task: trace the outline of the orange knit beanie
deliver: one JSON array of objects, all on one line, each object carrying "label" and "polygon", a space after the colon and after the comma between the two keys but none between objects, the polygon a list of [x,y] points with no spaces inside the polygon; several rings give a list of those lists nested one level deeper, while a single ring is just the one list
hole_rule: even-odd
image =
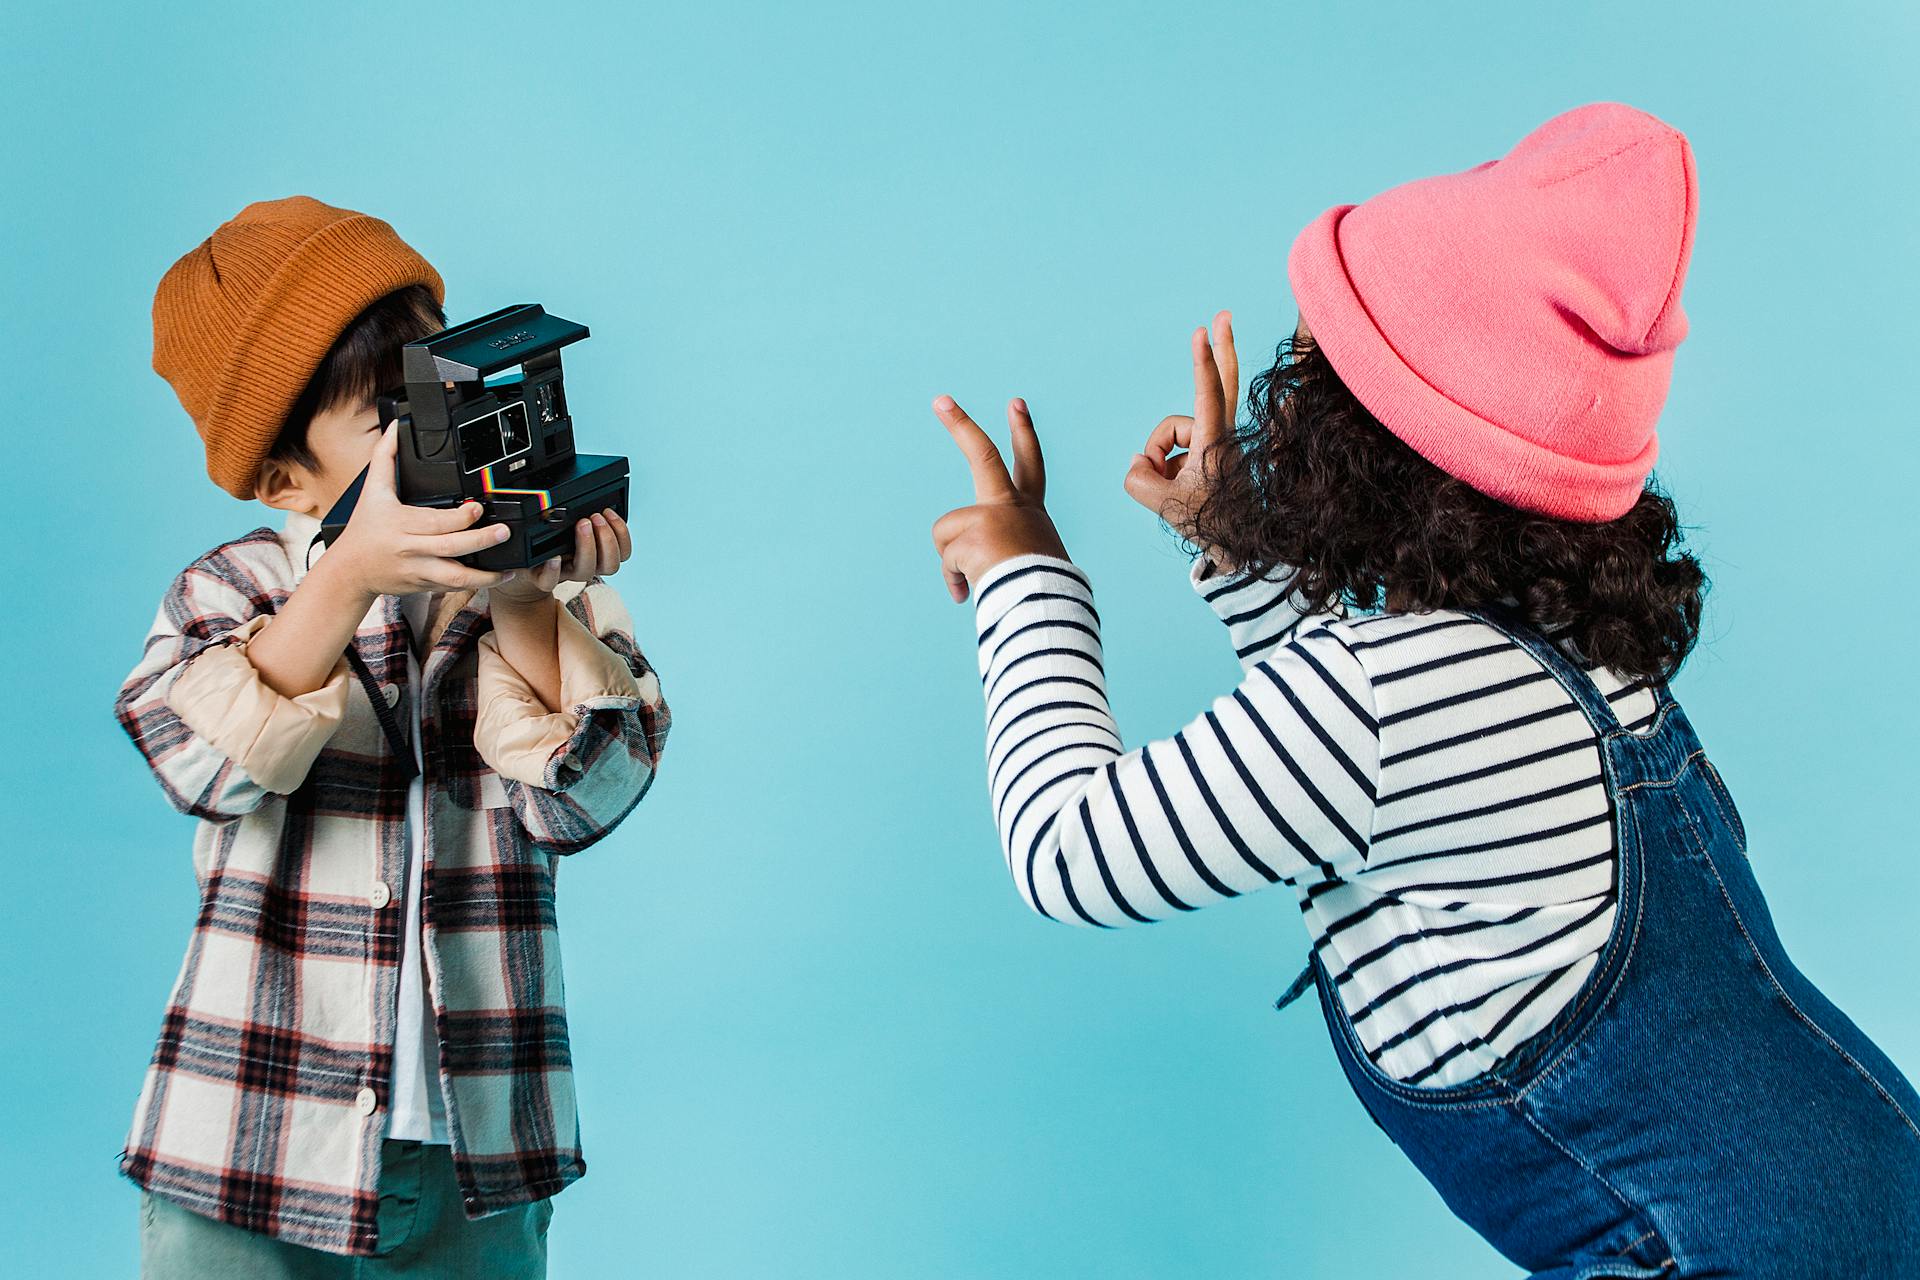
[{"label": "orange knit beanie", "polygon": [[295,402],[340,334],[360,312],[386,294],[413,284],[425,285],[443,305],[445,287],[437,271],[382,220],[302,196],[252,203],[168,269],[155,294],[153,369],[170,383],[203,438],[210,478],[237,498],[252,499],[257,472]]}]

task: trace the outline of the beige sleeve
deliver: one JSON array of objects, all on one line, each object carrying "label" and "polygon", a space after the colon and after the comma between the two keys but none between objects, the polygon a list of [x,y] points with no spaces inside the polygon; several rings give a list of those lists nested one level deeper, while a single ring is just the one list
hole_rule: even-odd
[{"label": "beige sleeve", "polygon": [[228,634],[227,642],[209,647],[190,659],[166,692],[166,703],[192,732],[219,750],[266,790],[283,795],[297,790],[320,752],[343,718],[349,694],[350,670],[343,652],[322,687],[290,699],[266,685],[245,654],[247,642],[271,620],[271,615],[257,615]]},{"label": "beige sleeve", "polygon": [[575,709],[601,698],[638,699],[643,694],[627,663],[588,629],[573,611],[563,606],[558,609],[557,652],[563,710],[551,713],[529,683],[500,653],[496,636],[490,632],[480,636],[477,673],[478,713],[474,728],[474,744],[482,760],[502,776],[534,786],[546,787],[548,760],[578,731],[580,719]]}]

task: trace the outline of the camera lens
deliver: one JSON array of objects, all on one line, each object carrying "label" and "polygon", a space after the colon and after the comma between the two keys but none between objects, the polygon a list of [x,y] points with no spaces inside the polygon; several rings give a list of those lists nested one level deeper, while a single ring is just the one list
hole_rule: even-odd
[{"label": "camera lens", "polygon": [[526,409],[522,403],[512,403],[503,408],[500,413],[501,456],[509,456],[525,450],[530,445],[530,439]]}]

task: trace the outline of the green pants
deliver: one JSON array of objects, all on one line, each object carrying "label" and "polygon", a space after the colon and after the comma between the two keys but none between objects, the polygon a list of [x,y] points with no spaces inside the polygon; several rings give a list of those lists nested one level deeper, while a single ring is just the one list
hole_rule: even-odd
[{"label": "green pants", "polygon": [[447,1146],[388,1140],[384,1146],[378,1217],[378,1253],[364,1257],[337,1255],[281,1241],[202,1216],[171,1201],[142,1192],[142,1280],[371,1280],[376,1277],[406,1277],[426,1280],[541,1280],[546,1274],[546,1232],[553,1212],[550,1198],[471,1221],[465,1217]]}]

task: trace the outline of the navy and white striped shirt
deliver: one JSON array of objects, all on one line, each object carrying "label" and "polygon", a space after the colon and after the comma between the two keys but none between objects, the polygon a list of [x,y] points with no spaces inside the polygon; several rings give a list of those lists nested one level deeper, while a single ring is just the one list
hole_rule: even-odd
[{"label": "navy and white striped shirt", "polygon": [[[1438,1087],[1474,1077],[1554,1017],[1590,973],[1614,919],[1614,838],[1596,738],[1581,712],[1551,675],[1496,629],[1458,612],[1303,618],[1273,581],[1193,571],[1194,584],[1228,626],[1245,680],[1172,737],[1125,751],[1105,695],[1099,629],[1088,579],[1067,560],[1026,555],[996,565],[975,588],[979,657],[986,697],[988,777],[1000,837],[1019,891],[1035,910],[1065,923],[1109,927],[1159,920],[1282,882],[1292,886],[1316,948],[1371,1059],[1393,1078]],[[1630,729],[1651,723],[1652,692],[1599,668],[1591,674]]]}]

